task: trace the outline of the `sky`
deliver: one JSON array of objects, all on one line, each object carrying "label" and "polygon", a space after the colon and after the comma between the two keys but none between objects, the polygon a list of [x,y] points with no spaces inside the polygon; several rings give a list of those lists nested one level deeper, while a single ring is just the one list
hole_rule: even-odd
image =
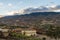
[{"label": "sky", "polygon": [[11,14],[9,12],[18,10],[30,7],[34,7],[45,6],[50,5],[48,6],[53,5],[60,5],[60,0],[0,0],[0,15],[6,15]]}]

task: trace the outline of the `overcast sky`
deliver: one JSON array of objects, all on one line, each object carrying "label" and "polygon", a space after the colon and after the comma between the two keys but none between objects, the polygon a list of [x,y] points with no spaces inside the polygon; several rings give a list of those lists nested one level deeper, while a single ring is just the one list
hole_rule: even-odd
[{"label": "overcast sky", "polygon": [[[14,11],[22,9],[29,7],[36,7],[49,5],[60,5],[60,0],[0,0],[0,15],[7,15],[8,13],[9,12]],[[10,14],[11,13],[9,13],[9,14]]]}]

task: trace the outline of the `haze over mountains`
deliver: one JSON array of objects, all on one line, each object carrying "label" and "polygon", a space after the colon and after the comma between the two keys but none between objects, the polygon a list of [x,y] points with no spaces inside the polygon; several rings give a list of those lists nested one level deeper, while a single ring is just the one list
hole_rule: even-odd
[{"label": "haze over mountains", "polygon": [[49,6],[44,6],[34,7],[30,7],[19,10],[15,10],[9,11],[6,13],[7,14],[3,16],[15,15],[28,14],[34,12],[60,12],[60,5],[51,5]]},{"label": "haze over mountains", "polygon": [[24,14],[28,14],[34,12],[60,12],[60,5],[53,5],[51,6],[46,6],[34,7],[30,7],[20,10],[9,12],[8,15],[17,15],[18,14],[19,15]]}]

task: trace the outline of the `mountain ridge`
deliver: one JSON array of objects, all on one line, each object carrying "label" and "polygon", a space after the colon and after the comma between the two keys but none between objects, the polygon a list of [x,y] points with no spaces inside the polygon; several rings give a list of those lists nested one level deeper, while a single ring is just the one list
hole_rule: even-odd
[{"label": "mountain ridge", "polygon": [[12,26],[11,25],[20,26],[24,25],[22,26],[27,26],[28,24],[29,27],[36,24],[37,22],[37,26],[39,24],[48,24],[46,23],[56,25],[60,26],[60,20],[59,22],[60,18],[60,12],[35,12],[33,13],[21,15],[16,15],[10,16],[6,16],[2,18],[0,18],[0,24],[4,24]]}]

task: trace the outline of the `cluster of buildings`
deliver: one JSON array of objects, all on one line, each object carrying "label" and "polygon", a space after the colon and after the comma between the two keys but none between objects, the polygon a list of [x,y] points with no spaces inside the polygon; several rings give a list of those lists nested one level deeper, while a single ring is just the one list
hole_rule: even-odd
[{"label": "cluster of buildings", "polygon": [[[33,36],[37,35],[36,32],[36,30],[32,29],[27,29],[15,28],[17,29],[12,29],[11,32],[15,32],[15,33],[24,35],[29,36]],[[2,35],[2,33],[5,37],[9,35],[9,33],[10,29],[0,29],[0,35]]]},{"label": "cluster of buildings", "polygon": [[[38,35],[38,38],[43,39],[41,38],[46,38],[46,40],[56,40],[53,38],[51,38],[45,35],[40,35],[35,32],[37,32],[37,31],[33,29],[25,29],[18,28],[14,29],[10,32],[16,32],[14,33],[21,34],[27,36],[37,36]],[[1,36],[7,37],[9,34],[10,29],[0,29],[0,36]],[[2,34],[3,34],[4,35],[2,35]]]}]

